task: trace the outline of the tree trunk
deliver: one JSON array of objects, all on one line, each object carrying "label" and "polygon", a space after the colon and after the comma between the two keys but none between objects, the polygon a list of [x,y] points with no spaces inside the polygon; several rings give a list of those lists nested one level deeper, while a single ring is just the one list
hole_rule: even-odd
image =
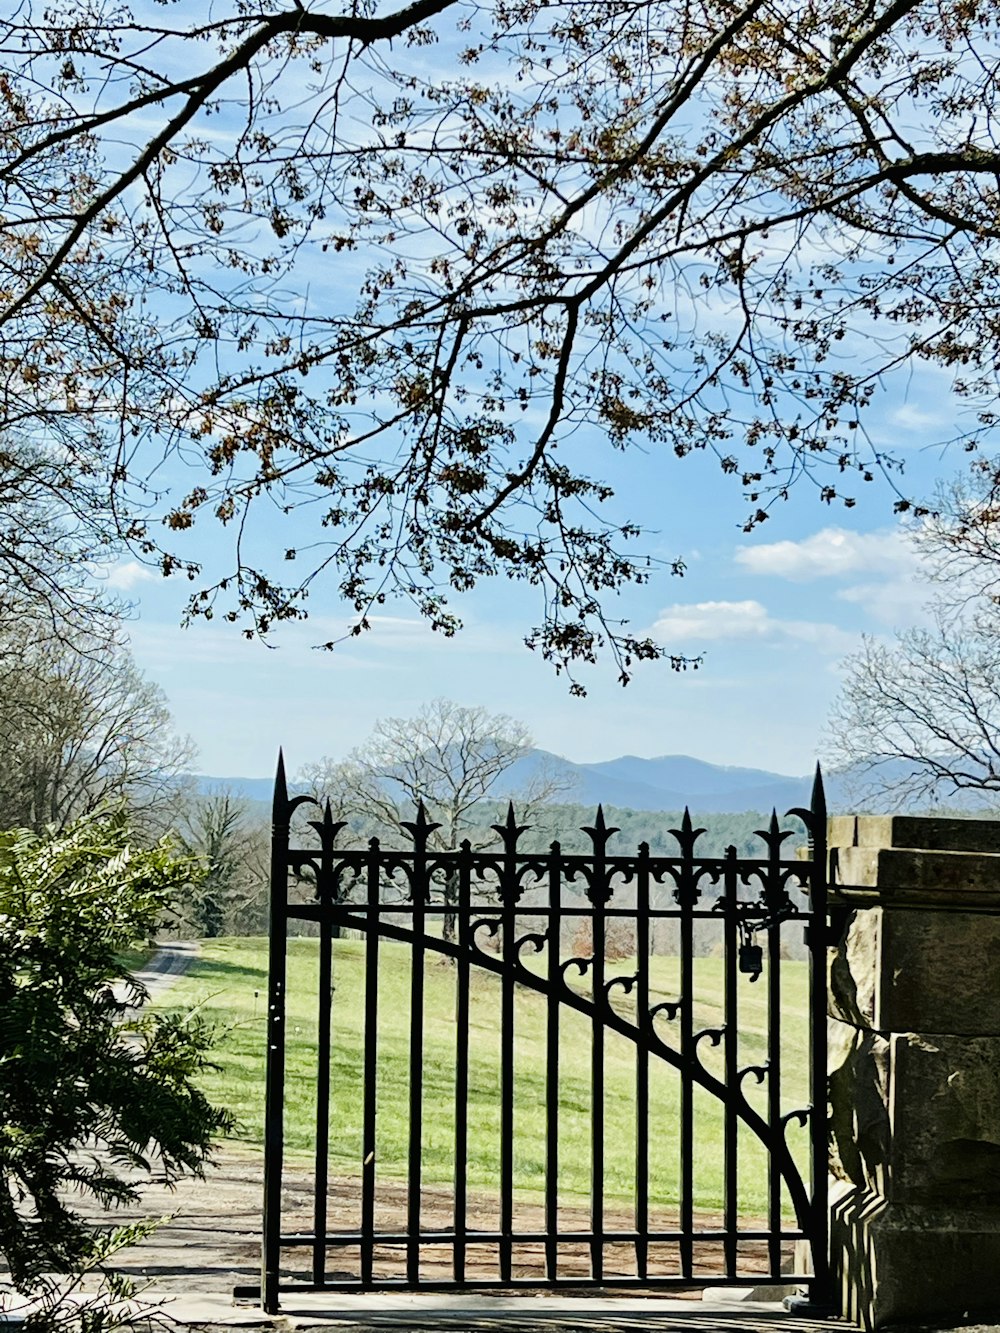
[{"label": "tree trunk", "polygon": [[[454,872],[446,876],[443,892],[443,898],[446,909],[453,908],[457,905],[458,897],[458,877]],[[446,910],[443,916],[442,937],[444,941],[454,943],[456,936],[456,913],[451,910]]]}]

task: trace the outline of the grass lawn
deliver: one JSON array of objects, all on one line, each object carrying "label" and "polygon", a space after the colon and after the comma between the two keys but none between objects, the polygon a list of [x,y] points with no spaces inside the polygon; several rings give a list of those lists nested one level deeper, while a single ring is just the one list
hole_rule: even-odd
[{"label": "grass lawn", "polygon": [[[219,1068],[203,1079],[207,1095],[235,1111],[241,1121],[236,1142],[251,1151],[262,1145],[267,946],[261,938],[204,941],[201,956],[160,1002],[174,1008],[192,1008],[225,1028],[217,1053]],[[335,944],[333,1016],[334,1044],[331,1101],[331,1172],[354,1175],[361,1169],[364,942],[346,939]],[[408,1068],[410,957],[407,947],[383,941],[380,966],[377,1164],[381,1177],[405,1177],[409,1116]],[[454,969],[448,961],[429,956],[426,971],[423,1155],[425,1182],[450,1182],[453,1173],[455,1005]],[[308,1161],[313,1149],[318,958],[315,939],[289,940],[287,1023],[286,1148],[290,1160]],[[495,1189],[499,1168],[499,979],[474,969],[471,1002],[468,1184],[470,1188]],[[546,1004],[542,996],[522,986],[516,990],[515,1188],[539,1192],[544,1180]],[[590,1189],[590,1020],[563,1008],[560,1032],[560,1197],[581,1201]],[[606,1199],[630,1199],[634,1189],[635,1119],[634,1109],[635,1047],[611,1031],[605,1033],[606,1081],[605,1112]],[[654,1057],[650,1062],[650,1194],[653,1205],[672,1205],[678,1200],[679,1080],[674,1070]],[[808,1104],[808,1004],[806,964],[782,963],[782,1110]],[[720,1208],[723,1189],[723,1120],[721,1103],[695,1088],[695,1179],[697,1207]],[[765,1058],[766,975],[754,984],[740,978],[739,1064],[761,1063]],[[739,1144],[739,1204],[743,1214],[765,1214],[767,1157],[754,1136],[741,1125]],[[722,959],[708,957],[695,960],[696,1027],[722,1025]],[[676,996],[677,959],[651,958],[653,1000]],[[808,1132],[793,1126],[788,1138],[801,1164],[808,1160]],[[702,1042],[704,1063],[721,1074],[723,1053]],[[751,1077],[743,1084],[756,1108],[764,1111],[763,1092]],[[631,972],[635,960],[608,964],[608,974]],[[676,1026],[660,1020],[665,1038],[676,1041]],[[630,1016],[632,999],[623,995],[619,1003]]]}]

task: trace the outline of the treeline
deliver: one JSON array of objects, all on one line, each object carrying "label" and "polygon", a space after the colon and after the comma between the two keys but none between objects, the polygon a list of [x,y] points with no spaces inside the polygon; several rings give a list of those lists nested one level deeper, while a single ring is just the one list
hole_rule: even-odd
[{"label": "treeline", "polygon": [[[606,825],[620,830],[608,841],[608,853],[614,855],[630,855],[645,841],[654,856],[672,856],[678,853],[678,843],[671,830],[681,828],[684,811],[646,811],[611,805],[602,807]],[[754,830],[767,829],[772,815],[753,811],[699,814],[696,808],[691,808],[690,815],[695,828],[705,828],[696,844],[696,854],[710,857],[723,856],[729,846],[734,846],[739,857],[766,857],[767,849]],[[572,853],[587,853],[593,843],[583,829],[594,825],[596,809],[582,804],[558,802],[541,805],[533,814],[531,825],[518,843],[524,850],[540,850],[558,839],[563,850]],[[779,827],[794,834],[784,845],[787,850],[806,845],[806,832],[800,819],[786,816],[779,818]],[[490,818],[482,818],[483,829],[506,818],[507,803],[495,803]],[[794,851],[785,850],[784,855],[794,855]]]},{"label": "treeline", "polygon": [[191,741],[175,732],[163,690],[143,675],[133,659],[122,619],[110,606],[92,615],[89,629],[45,617],[41,608],[20,607],[18,616],[4,615],[0,605],[0,831],[19,830],[54,840],[71,833],[81,820],[96,826],[109,820],[126,827],[133,848],[152,849],[165,836],[179,858],[195,858],[197,864],[189,880],[175,876],[176,889],[161,930],[179,937],[265,931],[269,827],[259,810],[228,792],[201,793],[188,773],[196,750]]},{"label": "treeline", "polygon": [[[556,840],[566,853],[583,854],[590,850],[593,842],[583,829],[594,826],[596,807],[576,803],[550,802],[534,809],[529,820],[523,819],[515,801],[514,808],[519,823],[528,824],[518,841],[519,850],[533,852],[546,850]],[[648,811],[610,805],[601,807],[606,825],[618,829],[606,845],[610,855],[630,855],[645,841],[653,856],[672,856],[678,853],[678,843],[671,830],[680,829],[685,811]],[[696,855],[721,858],[732,845],[740,858],[764,858],[768,851],[756,831],[768,828],[772,814],[754,811],[700,814],[692,808],[690,814],[694,827],[704,829],[696,844]],[[359,846],[375,835],[388,847],[406,849],[410,839],[397,826],[373,814],[360,813],[346,816],[347,828],[338,836],[339,847]],[[502,845],[494,826],[506,822],[508,802],[483,802],[462,832],[478,850]],[[806,831],[801,821],[793,816],[779,816],[779,828],[794,835],[783,844],[783,855],[787,857],[806,844]],[[254,816],[261,827],[268,826],[262,802],[244,802],[240,807]],[[414,810],[400,809],[401,819],[412,819]],[[299,816],[299,829],[304,829],[308,814]]]}]

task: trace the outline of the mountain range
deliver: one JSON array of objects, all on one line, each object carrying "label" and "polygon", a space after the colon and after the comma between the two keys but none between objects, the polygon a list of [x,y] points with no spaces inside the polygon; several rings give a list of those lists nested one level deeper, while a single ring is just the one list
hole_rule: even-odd
[{"label": "mountain range", "polygon": [[[780,813],[792,807],[808,805],[814,775],[796,777],[754,768],[717,765],[682,754],[647,758],[629,755],[594,763],[577,763],[543,750],[533,749],[511,767],[494,789],[501,798],[521,792],[544,774],[559,783],[553,801],[589,805],[603,804],[649,811],[676,811],[688,806],[697,813],[732,813],[749,810],[767,812],[774,806]],[[270,801],[274,779],[268,778],[198,776],[197,781],[202,791],[225,789],[254,801]],[[829,808],[835,809],[847,799],[845,776],[835,773],[824,777]]]}]

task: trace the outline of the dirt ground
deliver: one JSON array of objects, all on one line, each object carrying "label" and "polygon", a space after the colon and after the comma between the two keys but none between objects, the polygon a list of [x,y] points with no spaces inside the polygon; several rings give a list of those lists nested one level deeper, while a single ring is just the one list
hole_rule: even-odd
[{"label": "dirt ground", "polygon": [[[154,1181],[145,1191],[138,1209],[116,1213],[115,1221],[165,1217],[154,1234],[138,1246],[122,1253],[119,1268],[133,1277],[153,1282],[157,1291],[221,1292],[256,1283],[259,1277],[261,1210],[261,1161],[225,1157],[204,1181],[184,1180],[173,1191]],[[312,1173],[304,1168],[286,1170],[281,1229],[285,1233],[312,1232]],[[327,1229],[352,1231],[359,1226],[358,1180],[347,1177],[330,1181]],[[376,1227],[383,1231],[404,1231],[407,1196],[401,1182],[379,1182]],[[421,1228],[430,1230],[451,1228],[451,1190],[426,1185],[422,1192]],[[497,1245],[469,1244],[466,1275],[477,1282],[497,1277]],[[451,1246],[426,1244],[422,1252],[422,1277],[427,1280],[451,1278]],[[560,1272],[567,1277],[588,1276],[590,1252],[585,1242],[560,1242]],[[514,1276],[521,1279],[544,1276],[542,1245],[522,1243],[514,1247]],[[357,1275],[357,1247],[329,1250],[327,1277],[333,1282]],[[406,1253],[402,1246],[382,1246],[376,1251],[376,1275],[390,1280],[403,1274]],[[605,1246],[605,1273],[626,1275],[634,1271],[634,1245],[623,1243]],[[496,1201],[483,1196],[471,1196],[469,1202],[469,1228],[497,1229]],[[308,1280],[311,1251],[306,1247],[285,1247],[282,1267],[288,1279]],[[722,1254],[719,1242],[695,1243],[695,1272],[707,1275],[721,1270]],[[676,1244],[650,1245],[650,1273],[674,1273],[679,1265]],[[766,1250],[761,1242],[740,1243],[740,1265],[750,1277],[766,1270]],[[517,1202],[515,1210],[515,1230],[542,1230],[543,1212],[538,1202]],[[562,1208],[559,1221],[562,1231],[587,1231],[590,1217],[585,1207]],[[605,1230],[629,1230],[633,1222],[627,1210],[609,1208],[605,1217]],[[663,1211],[650,1218],[654,1230],[677,1227],[676,1212]],[[699,1216],[699,1225],[718,1225],[720,1218]]]}]

